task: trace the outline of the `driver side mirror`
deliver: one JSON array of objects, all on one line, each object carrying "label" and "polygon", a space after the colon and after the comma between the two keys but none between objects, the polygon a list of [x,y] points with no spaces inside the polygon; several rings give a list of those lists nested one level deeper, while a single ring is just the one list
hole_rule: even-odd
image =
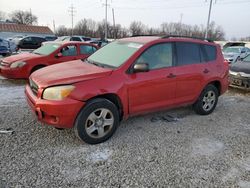
[{"label": "driver side mirror", "polygon": [[57,58],[59,58],[63,56],[64,55],[60,52],[54,56]]},{"label": "driver side mirror", "polygon": [[133,73],[144,72],[148,72],[149,71],[149,67],[147,63],[138,63],[134,65],[133,68]]}]

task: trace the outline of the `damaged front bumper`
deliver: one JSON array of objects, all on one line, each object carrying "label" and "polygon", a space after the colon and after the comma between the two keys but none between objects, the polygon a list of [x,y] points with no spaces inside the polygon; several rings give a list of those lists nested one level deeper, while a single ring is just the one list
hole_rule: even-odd
[{"label": "damaged front bumper", "polygon": [[230,71],[229,77],[229,81],[230,87],[232,87],[245,90],[248,91],[250,91],[250,75],[246,75],[241,73],[232,72]]}]

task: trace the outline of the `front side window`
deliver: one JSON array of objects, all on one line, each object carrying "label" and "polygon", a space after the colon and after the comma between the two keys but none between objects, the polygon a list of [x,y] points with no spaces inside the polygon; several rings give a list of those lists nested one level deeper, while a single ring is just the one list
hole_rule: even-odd
[{"label": "front side window", "polygon": [[91,54],[95,52],[96,50],[96,48],[92,46],[84,45],[80,45],[80,54]]},{"label": "front side window", "polygon": [[138,63],[146,63],[149,65],[149,69],[151,70],[156,69],[167,67],[171,67],[173,63],[172,58],[172,44],[170,43],[161,43],[163,44],[158,44],[153,46],[149,48],[145,51],[142,54],[136,61],[136,65]]},{"label": "front side window", "polygon": [[199,44],[186,42],[177,42],[176,45],[177,61],[177,65],[180,66],[185,65],[196,64],[201,62],[200,52],[200,48]]},{"label": "front side window", "polygon": [[65,56],[73,56],[77,55],[77,53],[76,46],[74,45],[70,45],[63,47],[61,50],[62,55]]}]

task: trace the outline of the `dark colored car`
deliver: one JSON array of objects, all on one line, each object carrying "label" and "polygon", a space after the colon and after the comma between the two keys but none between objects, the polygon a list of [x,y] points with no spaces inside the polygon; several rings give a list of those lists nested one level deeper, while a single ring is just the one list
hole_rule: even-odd
[{"label": "dark colored car", "polygon": [[236,88],[247,90],[249,91],[250,89],[250,55],[249,55],[243,59],[242,60],[237,62],[230,67],[229,75],[230,81],[230,86]]},{"label": "dark colored car", "polygon": [[40,47],[42,43],[46,41],[46,39],[42,37],[34,36],[27,36],[17,41],[17,47],[20,49],[36,49]]},{"label": "dark colored car", "polygon": [[0,75],[9,78],[22,78],[27,79],[30,75],[30,74],[39,69],[47,66],[64,62],[78,59],[82,59],[86,58],[97,50],[98,48],[96,45],[87,43],[70,41],[68,42],[46,42],[39,48],[29,53],[22,53],[5,58],[0,61]]},{"label": "dark colored car", "polygon": [[30,81],[25,90],[27,101],[40,121],[44,122],[58,128],[74,128],[77,136],[84,141],[91,144],[96,144],[104,141],[110,138],[117,128],[121,120],[136,115],[186,105],[193,105],[195,112],[202,115],[206,115],[212,113],[216,106],[219,96],[223,94],[228,88],[228,63],[224,61],[220,46],[214,43],[203,40],[193,39],[182,37],[171,37],[145,36],[143,37],[134,37],[117,40],[101,48],[85,60],[80,60],[51,66],[37,71],[30,76]]}]

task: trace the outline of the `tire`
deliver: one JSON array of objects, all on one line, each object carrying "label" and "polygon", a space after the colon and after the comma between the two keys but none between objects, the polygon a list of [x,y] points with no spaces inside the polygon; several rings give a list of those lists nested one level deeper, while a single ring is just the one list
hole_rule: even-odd
[{"label": "tire", "polygon": [[213,112],[217,104],[218,100],[219,93],[217,88],[213,85],[210,84],[206,86],[206,87],[201,93],[199,97],[195,103],[194,103],[193,107],[195,112],[200,115],[207,115]]},{"label": "tire", "polygon": [[83,141],[89,144],[97,144],[103,142],[107,140],[113,135],[117,128],[119,124],[119,113],[117,108],[115,104],[114,104],[110,101],[106,99],[100,98],[89,101],[86,105],[79,113],[77,117],[75,122],[74,129],[76,136],[82,140]]},{"label": "tire", "polygon": [[34,72],[40,69],[46,67],[42,65],[38,65],[38,66],[33,67],[30,73],[30,75]]}]

